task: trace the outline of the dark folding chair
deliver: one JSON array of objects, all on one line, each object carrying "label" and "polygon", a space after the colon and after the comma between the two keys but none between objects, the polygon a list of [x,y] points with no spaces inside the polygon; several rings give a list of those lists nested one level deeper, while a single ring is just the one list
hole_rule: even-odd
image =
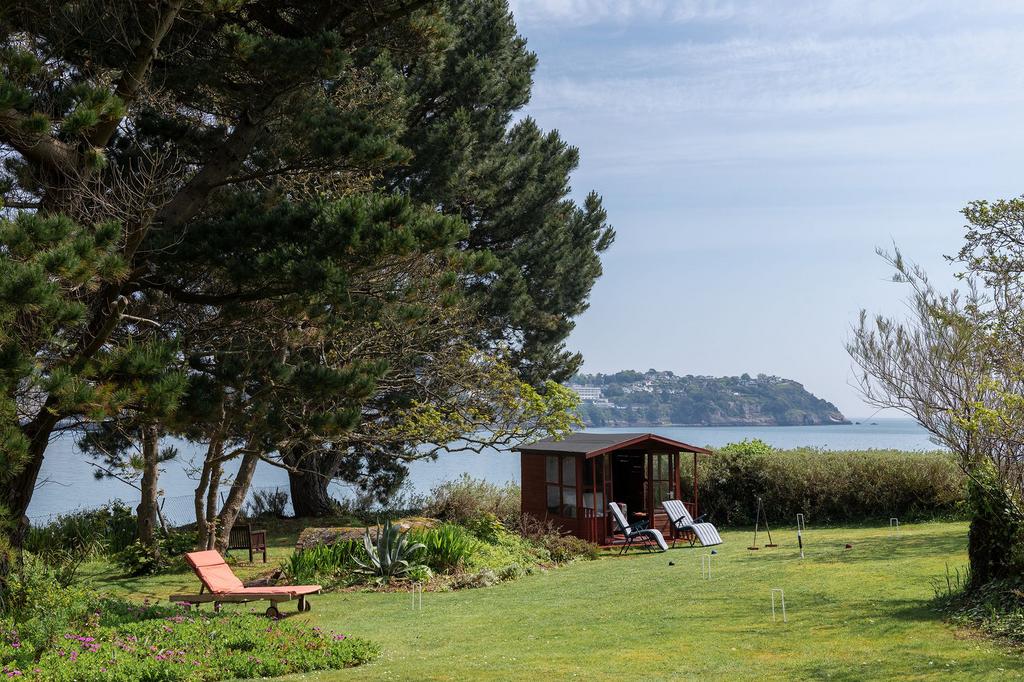
[{"label": "dark folding chair", "polygon": [[625,543],[619,553],[621,555],[625,553],[638,541],[643,541],[643,545],[649,551],[653,551],[648,540],[653,540],[662,551],[668,551],[668,546],[664,538],[659,530],[650,528],[638,528],[630,525],[627,521],[624,514],[616,503],[610,501],[609,509],[615,522],[625,539]]}]

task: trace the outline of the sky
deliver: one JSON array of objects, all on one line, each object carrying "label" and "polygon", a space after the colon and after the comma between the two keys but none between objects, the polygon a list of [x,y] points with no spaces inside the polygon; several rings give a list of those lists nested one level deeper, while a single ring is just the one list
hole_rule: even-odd
[{"label": "sky", "polygon": [[729,375],[767,373],[794,379],[853,418],[872,414],[854,387],[854,370],[844,347],[861,310],[903,317],[906,293],[875,249],[897,246],[942,286],[954,286],[955,267],[943,258],[958,251],[964,232],[960,211],[970,200],[1014,197],[1024,193],[1022,111],[1024,100],[1024,2],[827,2],[735,2],[663,0],[511,0],[517,26],[539,58],[531,102],[524,112],[580,149],[581,163],[572,180],[574,198],[596,189],[602,196],[618,238],[604,257],[604,272],[567,345],[585,356],[585,373],[654,368],[684,374]]}]

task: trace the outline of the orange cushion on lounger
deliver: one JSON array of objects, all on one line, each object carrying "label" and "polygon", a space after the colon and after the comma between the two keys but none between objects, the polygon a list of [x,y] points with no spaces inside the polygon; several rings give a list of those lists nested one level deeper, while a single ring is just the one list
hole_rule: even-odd
[{"label": "orange cushion on lounger", "polygon": [[244,589],[244,585],[233,573],[222,557],[214,550],[208,550],[185,554],[186,559],[205,586],[213,593],[225,593],[234,592]]}]

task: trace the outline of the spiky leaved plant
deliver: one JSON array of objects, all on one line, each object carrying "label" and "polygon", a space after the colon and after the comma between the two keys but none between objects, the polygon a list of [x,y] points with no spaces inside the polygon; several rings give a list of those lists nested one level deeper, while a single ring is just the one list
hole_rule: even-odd
[{"label": "spiky leaved plant", "polygon": [[408,541],[407,531],[401,531],[399,527],[393,525],[390,520],[386,520],[377,533],[376,543],[372,538],[369,527],[364,532],[363,543],[367,556],[365,560],[358,557],[353,557],[360,573],[374,576],[381,582],[388,585],[392,578],[400,577],[408,573],[411,569],[420,567],[420,563],[413,563],[425,546],[421,543]]}]

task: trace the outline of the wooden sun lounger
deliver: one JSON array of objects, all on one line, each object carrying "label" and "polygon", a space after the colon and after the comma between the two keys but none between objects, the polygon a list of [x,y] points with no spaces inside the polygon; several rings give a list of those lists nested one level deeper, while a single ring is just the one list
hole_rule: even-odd
[{"label": "wooden sun lounger", "polygon": [[219,610],[222,603],[244,603],[252,601],[268,601],[272,603],[265,612],[268,617],[280,617],[276,604],[297,599],[299,612],[310,610],[311,606],[305,596],[321,592],[322,587],[318,585],[260,587],[245,587],[217,551],[209,550],[196,552],[186,553],[185,558],[201,581],[202,585],[199,594],[177,594],[169,596],[170,601],[194,605],[213,602],[215,610]]}]

